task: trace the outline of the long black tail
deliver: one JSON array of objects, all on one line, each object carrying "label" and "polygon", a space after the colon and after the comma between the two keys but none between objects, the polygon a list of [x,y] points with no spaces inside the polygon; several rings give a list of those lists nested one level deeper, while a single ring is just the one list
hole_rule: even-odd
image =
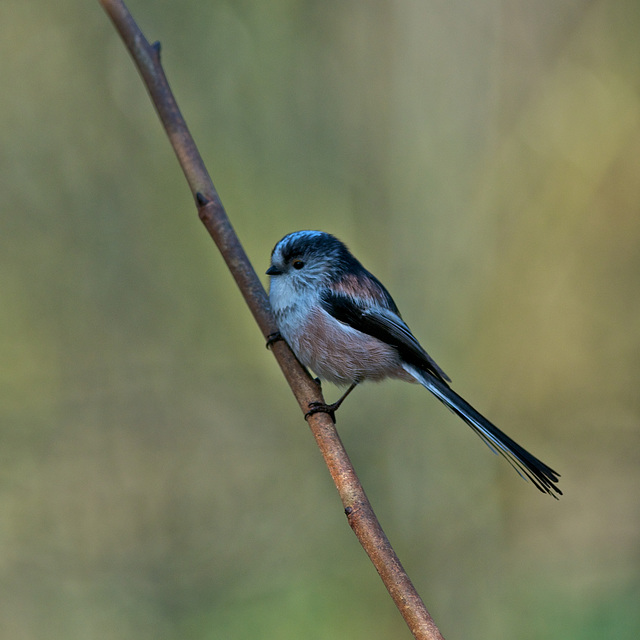
[{"label": "long black tail", "polygon": [[460,396],[453,391],[447,384],[428,372],[423,372],[408,365],[405,369],[451,410],[467,423],[494,452],[500,453],[523,478],[528,479],[541,491],[556,498],[563,493],[557,485],[560,475],[527,451],[485,418]]}]

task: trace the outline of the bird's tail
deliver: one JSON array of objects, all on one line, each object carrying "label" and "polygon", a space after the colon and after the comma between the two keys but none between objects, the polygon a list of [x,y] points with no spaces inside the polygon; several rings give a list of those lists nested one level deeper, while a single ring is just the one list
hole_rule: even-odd
[{"label": "bird's tail", "polygon": [[501,454],[524,479],[528,479],[541,491],[556,498],[563,493],[557,485],[559,474],[528,452],[490,422],[461,397],[452,390],[447,384],[430,373],[421,371],[409,365],[404,365],[405,370],[433,394],[454,413],[464,420],[485,443],[496,453]]}]

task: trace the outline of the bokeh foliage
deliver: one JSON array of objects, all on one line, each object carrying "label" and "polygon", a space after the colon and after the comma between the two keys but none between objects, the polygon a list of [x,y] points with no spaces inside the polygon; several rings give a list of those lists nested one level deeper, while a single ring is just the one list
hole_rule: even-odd
[{"label": "bokeh foliage", "polygon": [[[640,634],[640,392],[640,38],[640,6],[637,1],[418,2],[409,0],[136,2],[129,5],[149,39],[161,39],[169,78],[230,215],[258,271],[265,270],[273,243],[290,230],[315,227],[335,233],[389,286],[411,327],[465,396],[520,442],[562,473],[565,497],[557,503],[528,486],[420,388],[396,383],[361,388],[340,411],[339,428],[383,525],[446,638],[637,638]],[[186,186],[131,62],[98,2],[0,2],[0,182],[3,202],[0,231],[0,638],[9,640],[60,639],[408,638],[408,632],[345,522],[338,500],[312,439],[261,337],[195,214]]]}]

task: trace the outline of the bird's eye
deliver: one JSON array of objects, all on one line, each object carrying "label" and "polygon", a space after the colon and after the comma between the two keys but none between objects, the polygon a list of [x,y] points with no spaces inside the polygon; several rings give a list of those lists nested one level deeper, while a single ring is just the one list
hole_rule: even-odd
[{"label": "bird's eye", "polygon": [[305,264],[302,260],[297,260],[293,261],[292,265],[294,269],[299,270],[303,268]]}]

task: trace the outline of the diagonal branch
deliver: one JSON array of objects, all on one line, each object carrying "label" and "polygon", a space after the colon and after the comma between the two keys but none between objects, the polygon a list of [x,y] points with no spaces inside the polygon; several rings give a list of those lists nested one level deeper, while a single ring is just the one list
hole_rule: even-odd
[{"label": "diagonal branch", "polygon": [[[233,229],[218,195],[174,98],[161,65],[159,43],[150,45],[121,0],[99,0],[113,22],[137,66],[179,161],[195,200],[200,218],[216,244],[265,338],[277,330],[270,310],[267,296]],[[417,640],[443,640],[441,635],[397,557],[381,527],[362,487],[331,419],[327,414],[319,413],[310,416],[308,422],[340,495],[350,525],[381,577],[391,596],[414,636]],[[283,341],[273,343],[273,352],[303,412],[307,413],[309,402],[323,402],[318,385],[312,380]]]}]

